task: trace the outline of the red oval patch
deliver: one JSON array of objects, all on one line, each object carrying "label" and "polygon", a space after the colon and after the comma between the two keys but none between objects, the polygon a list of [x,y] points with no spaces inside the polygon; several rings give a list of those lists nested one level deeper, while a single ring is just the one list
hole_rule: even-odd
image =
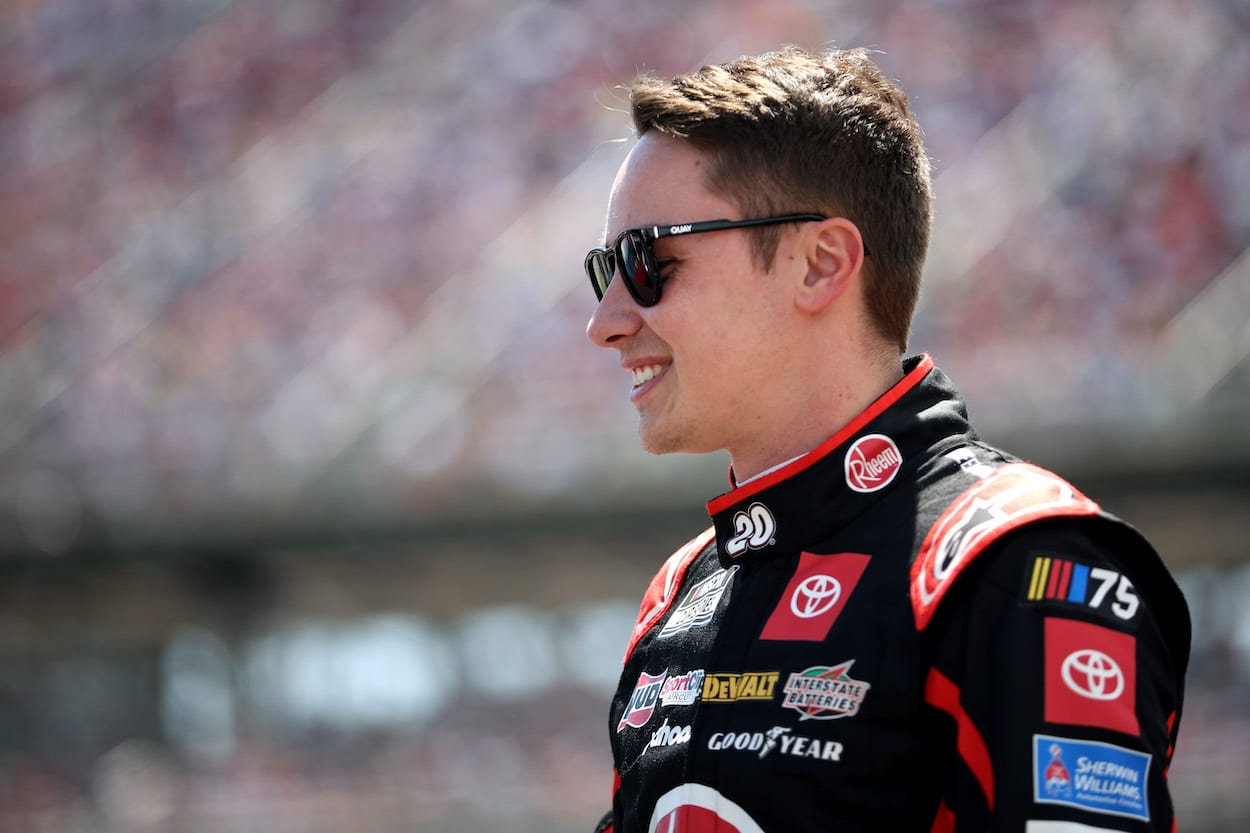
[{"label": "red oval patch", "polygon": [[881,434],[870,434],[857,439],[847,453],[844,463],[847,484],[853,490],[863,493],[874,492],[887,486],[897,474],[901,466],[902,460],[898,447],[891,438]]},{"label": "red oval patch", "polygon": [[693,783],[686,783],[671,789],[657,800],[647,833],[764,833],[759,826],[744,809],[709,786]]}]

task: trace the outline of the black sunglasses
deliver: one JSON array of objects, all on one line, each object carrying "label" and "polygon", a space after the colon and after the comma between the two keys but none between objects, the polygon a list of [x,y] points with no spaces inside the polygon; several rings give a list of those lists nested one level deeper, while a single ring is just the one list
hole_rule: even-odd
[{"label": "black sunglasses", "polygon": [[602,301],[618,267],[625,279],[628,292],[641,307],[654,306],[660,300],[662,280],[656,264],[652,243],[659,238],[781,223],[823,221],[826,217],[814,214],[793,214],[734,221],[723,219],[676,225],[633,228],[622,231],[611,246],[593,248],[586,256],[584,266],[598,300]]}]

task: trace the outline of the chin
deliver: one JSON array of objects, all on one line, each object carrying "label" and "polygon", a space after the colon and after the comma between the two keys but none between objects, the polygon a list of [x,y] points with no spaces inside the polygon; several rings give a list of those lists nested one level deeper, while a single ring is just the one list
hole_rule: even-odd
[{"label": "chin", "polygon": [[690,426],[669,424],[661,425],[644,419],[640,422],[638,431],[641,447],[647,452],[656,455],[663,455],[677,453],[700,454],[714,452],[718,447],[702,442]]},{"label": "chin", "polygon": [[641,446],[646,452],[656,455],[661,455],[680,452],[686,449],[680,439],[680,435],[656,425],[651,424],[645,419],[639,423],[638,434]]},{"label": "chin", "polygon": [[654,455],[662,455],[676,452],[682,450],[678,447],[675,447],[672,443],[660,441],[659,439],[645,432],[641,431],[639,433],[640,444],[643,450]]}]

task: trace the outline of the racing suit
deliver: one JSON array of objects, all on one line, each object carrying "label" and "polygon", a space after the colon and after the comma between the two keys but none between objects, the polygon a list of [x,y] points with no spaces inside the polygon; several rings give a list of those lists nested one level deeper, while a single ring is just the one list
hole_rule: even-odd
[{"label": "racing suit", "polygon": [[903,379],[821,447],[708,503],[712,526],[668,559],[645,593],[609,718],[615,773],[612,810],[597,829],[617,833],[699,831],[1018,831],[1025,833],[1174,830],[1173,811],[1166,778],[1179,723],[1190,634],[1185,600],[1147,540],[1058,477],[979,441],[955,389],[927,355],[905,360]]}]

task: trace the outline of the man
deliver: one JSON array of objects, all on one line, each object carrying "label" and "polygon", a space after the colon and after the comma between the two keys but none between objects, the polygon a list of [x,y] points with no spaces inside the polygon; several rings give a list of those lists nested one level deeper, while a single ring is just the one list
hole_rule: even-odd
[{"label": "man", "polygon": [[729,451],[732,489],[707,504],[714,525],[671,557],[646,591],[611,711],[611,740],[616,770],[612,809],[600,831],[1022,831],[1050,833],[1173,829],[1166,775],[1179,722],[1190,631],[1186,603],[1148,542],[1060,478],[979,441],[956,391],[927,355],[903,358],[930,229],[930,168],[907,100],[860,49],[813,54],[790,48],[662,81],[642,76],[630,88],[637,141],[620,170],[608,202],[606,246],[590,251],[585,266],[600,303],[587,328],[592,343],[615,350],[632,381],[643,446],[655,453]]}]

